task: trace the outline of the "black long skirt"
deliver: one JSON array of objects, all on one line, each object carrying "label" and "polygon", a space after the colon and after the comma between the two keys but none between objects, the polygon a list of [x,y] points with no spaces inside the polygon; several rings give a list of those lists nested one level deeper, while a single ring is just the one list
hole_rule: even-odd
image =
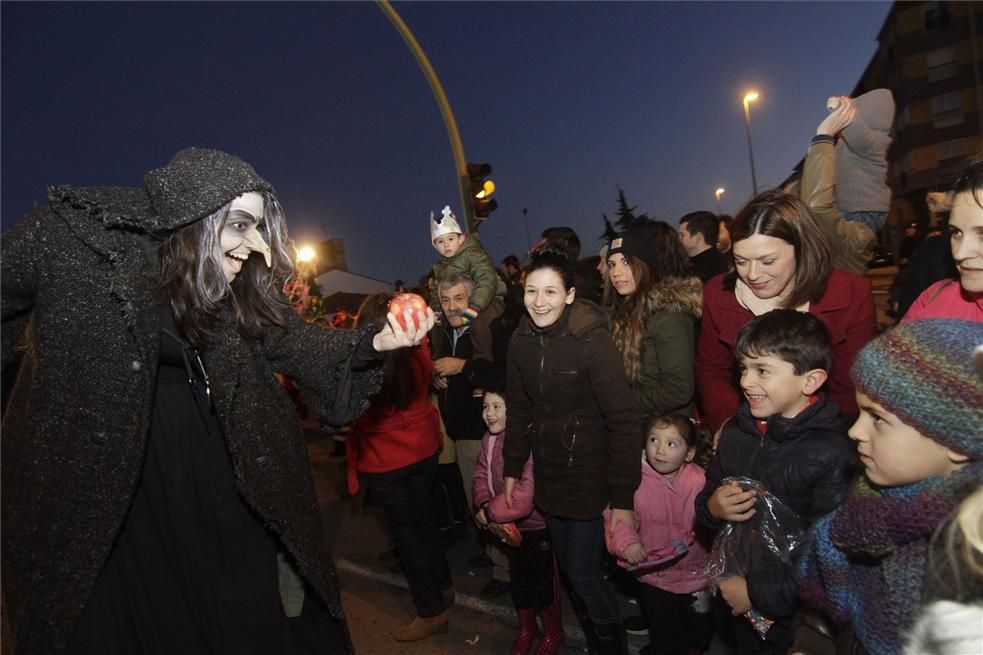
[{"label": "black long skirt", "polygon": [[140,481],[125,522],[72,637],[68,652],[92,654],[202,654],[348,653],[351,648],[346,626],[331,617],[308,589],[300,617],[286,618],[278,588],[277,541],[243,501],[237,490],[227,447],[218,422],[209,409],[201,386],[193,390],[179,349],[164,336],[152,423]]}]

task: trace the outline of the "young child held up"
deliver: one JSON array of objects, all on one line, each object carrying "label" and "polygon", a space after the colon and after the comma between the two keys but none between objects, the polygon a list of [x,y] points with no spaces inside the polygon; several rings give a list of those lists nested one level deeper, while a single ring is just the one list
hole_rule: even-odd
[{"label": "young child held up", "polygon": [[[705,484],[705,471],[693,462],[700,440],[692,420],[681,414],[653,417],[647,421],[643,453],[641,483],[634,495],[634,507],[639,526],[637,530],[622,521],[606,537],[609,552],[629,565],[639,580],[640,601],[648,623],[651,643],[640,651],[640,655],[685,655],[691,651],[702,652],[708,647],[712,633],[709,581],[705,573],[708,539],[705,528],[696,521],[694,500]],[[611,512],[605,510],[605,521]]]},{"label": "young child held up", "polygon": [[473,357],[493,361],[491,322],[503,313],[506,287],[498,273],[493,262],[477,238],[463,233],[449,206],[445,206],[439,219],[431,212],[430,223],[431,241],[440,256],[432,268],[436,282],[431,292],[431,305],[435,312],[441,311],[438,290],[441,281],[454,272],[464,274],[473,280],[474,288],[470,296],[469,305],[463,316],[465,324],[470,326],[472,337]]},{"label": "young child held up", "polygon": [[[855,472],[856,454],[842,424],[838,407],[820,391],[829,374],[832,359],[830,337],[825,325],[811,314],[789,309],[777,309],[754,318],[739,332],[736,347],[741,372],[740,385],[746,399],[736,414],[723,425],[717,451],[708,468],[705,486],[696,501],[696,514],[705,525],[718,530],[727,522],[747,522],[756,512],[755,491],[745,491],[734,482],[723,485],[722,480],[729,477],[746,477],[757,481],[798,516],[801,524],[787,527],[804,530],[819,517],[833,510],[844,500]],[[753,551],[748,562],[741,562],[747,574],[718,580],[719,591],[734,617],[733,625],[739,653],[785,653],[791,642],[791,619],[799,604],[792,565]],[[745,615],[753,610],[774,622],[762,639]]]},{"label": "young child held up", "polygon": [[544,518],[533,506],[534,491],[533,462],[531,454],[523,468],[522,475],[513,492],[511,507],[507,503],[505,495],[503,448],[507,415],[504,388],[491,384],[484,392],[482,415],[487,427],[473,473],[472,491],[477,523],[487,529],[512,524],[522,534],[519,546],[507,546],[511,592],[519,621],[520,631],[512,646],[511,655],[528,655],[537,636],[536,615],[541,619],[544,632],[534,655],[554,655],[566,641],[561,614],[562,605],[551,542]]},{"label": "young child held up", "polygon": [[[983,346],[983,323],[946,319],[912,321],[891,329],[865,346],[859,353],[851,371],[861,415],[848,432],[856,444],[864,471],[842,506],[813,525],[805,550],[798,564],[801,596],[840,624],[850,623],[856,639],[870,655],[894,655],[902,651],[926,595],[926,572],[931,536],[983,482],[983,384],[973,363],[974,351]],[[796,650],[805,653],[823,652],[811,643],[802,643],[797,632]]]},{"label": "young child held up", "polygon": [[892,192],[887,183],[887,152],[892,140],[890,134],[895,112],[895,104],[890,90],[879,87],[855,98],[844,96],[829,97],[826,108],[833,112],[846,112],[850,120],[839,134],[835,147],[836,159],[836,172],[835,191],[836,205],[846,220],[865,224],[876,234],[883,226],[889,211]]}]

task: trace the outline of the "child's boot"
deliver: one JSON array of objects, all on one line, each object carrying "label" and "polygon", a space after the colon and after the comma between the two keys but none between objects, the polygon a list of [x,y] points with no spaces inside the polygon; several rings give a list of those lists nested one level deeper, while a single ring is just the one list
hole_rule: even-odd
[{"label": "child's boot", "polygon": [[511,655],[528,655],[531,649],[537,634],[536,613],[534,609],[528,608],[517,608],[517,612],[519,621],[519,633],[512,645],[511,650]]},{"label": "child's boot", "polygon": [[554,593],[554,601],[550,606],[538,612],[543,626],[543,636],[536,650],[534,655],[554,655],[565,642],[565,633],[562,622],[562,606],[561,599],[558,593]]},{"label": "child's boot", "polygon": [[411,623],[397,631],[393,634],[393,638],[397,641],[405,642],[410,641],[417,641],[435,634],[443,634],[448,631],[449,619],[447,610],[433,617],[429,617],[425,618],[417,616]]}]

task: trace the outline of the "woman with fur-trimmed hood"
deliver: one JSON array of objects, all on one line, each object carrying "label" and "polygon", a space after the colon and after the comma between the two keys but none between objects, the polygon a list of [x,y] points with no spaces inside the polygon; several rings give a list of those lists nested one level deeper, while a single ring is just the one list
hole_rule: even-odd
[{"label": "woman with fur-trimmed hood", "polygon": [[694,374],[695,324],[701,314],[702,282],[687,272],[686,258],[675,231],[665,222],[654,222],[628,230],[609,243],[607,258],[609,273],[605,286],[604,301],[611,313],[613,338],[622,356],[629,380],[643,409],[648,414],[691,413],[695,390]]}]

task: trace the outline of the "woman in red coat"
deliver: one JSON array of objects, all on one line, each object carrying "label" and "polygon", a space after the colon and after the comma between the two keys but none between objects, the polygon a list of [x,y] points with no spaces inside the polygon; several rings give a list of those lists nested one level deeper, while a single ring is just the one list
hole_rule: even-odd
[{"label": "woman in red coat", "polygon": [[[385,359],[385,372],[382,389],[372,398],[370,408],[357,419],[346,441],[349,491],[357,492],[359,476],[366,481],[372,498],[384,511],[393,541],[399,553],[417,614],[411,623],[393,634],[397,641],[414,641],[435,633],[446,632],[448,627],[447,608],[453,603],[454,593],[443,542],[438,530],[433,509],[432,492],[438,465],[439,451],[443,443],[437,410],[430,401],[429,390],[433,369],[428,341],[424,339],[418,346],[393,353]],[[387,315],[390,294],[380,293],[367,297],[357,315],[356,326],[379,322]]]},{"label": "woman in red coat", "polygon": [[[806,206],[794,196],[776,190],[762,193],[750,202],[736,217],[731,228],[735,271],[715,276],[704,287],[701,331],[695,364],[697,383],[709,428],[715,432],[738,408],[742,399],[737,385],[738,369],[735,354],[736,335],[753,317],[777,308],[792,308],[811,313],[823,321],[830,332],[833,344],[833,365],[825,390],[849,420],[856,416],[857,408],[849,371],[858,350],[876,335],[876,325],[870,282],[860,276],[832,268],[832,246]],[[796,344],[789,343],[788,347],[794,351]]]}]

